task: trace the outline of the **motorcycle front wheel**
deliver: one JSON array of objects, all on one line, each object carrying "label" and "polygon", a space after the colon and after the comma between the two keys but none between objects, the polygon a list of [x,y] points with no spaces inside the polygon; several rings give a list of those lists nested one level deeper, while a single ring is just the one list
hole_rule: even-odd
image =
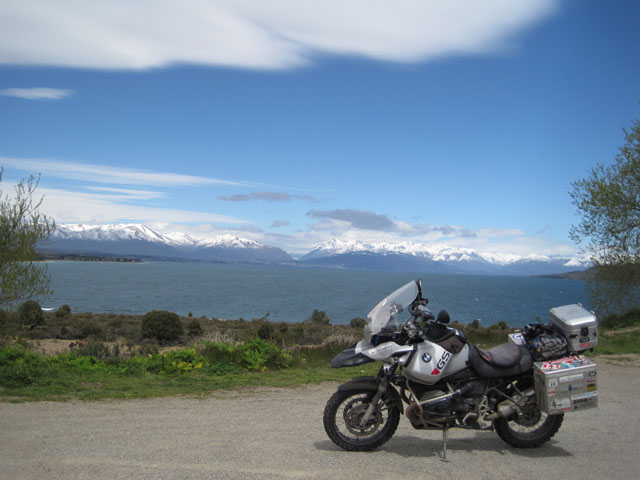
[{"label": "motorcycle front wheel", "polygon": [[394,402],[387,396],[383,395],[369,420],[363,424],[362,419],[376,392],[368,389],[357,389],[359,390],[338,391],[332,395],[325,408],[323,418],[325,430],[329,437],[335,444],[348,451],[367,451],[372,450],[380,446],[390,439],[396,430],[399,422],[400,412]]}]

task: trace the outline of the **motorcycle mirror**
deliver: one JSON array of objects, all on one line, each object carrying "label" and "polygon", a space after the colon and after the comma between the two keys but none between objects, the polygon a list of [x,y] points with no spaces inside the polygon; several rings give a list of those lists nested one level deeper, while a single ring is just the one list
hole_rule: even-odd
[{"label": "motorcycle mirror", "polygon": [[435,320],[439,323],[448,324],[450,321],[450,316],[447,311],[443,309],[438,313],[437,320]]},{"label": "motorcycle mirror", "polygon": [[428,304],[428,299],[423,298],[422,295],[422,287],[421,280],[419,279],[415,281],[418,287],[418,295],[417,299],[422,301],[424,305]]}]

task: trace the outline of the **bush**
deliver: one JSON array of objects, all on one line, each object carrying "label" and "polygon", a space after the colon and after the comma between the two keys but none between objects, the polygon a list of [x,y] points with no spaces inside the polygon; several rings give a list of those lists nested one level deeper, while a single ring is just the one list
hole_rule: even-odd
[{"label": "bush", "polygon": [[94,338],[105,339],[105,334],[104,330],[101,325],[92,320],[90,320],[81,323],[78,336],[79,338],[96,337]]},{"label": "bush", "polygon": [[256,338],[242,345],[234,345],[227,343],[219,343],[207,342],[202,345],[199,350],[200,355],[206,358],[211,365],[218,366],[235,367],[239,366],[252,371],[265,371],[270,368],[278,369],[287,368],[291,366],[293,362],[293,358],[290,352],[282,350],[272,344],[258,338]]},{"label": "bush", "polygon": [[330,319],[324,311],[320,311],[315,308],[312,314],[306,321],[313,324],[322,325],[330,325]]},{"label": "bush", "polygon": [[22,325],[28,326],[32,328],[36,326],[43,325],[45,324],[44,314],[38,302],[32,300],[28,300],[21,304],[19,308],[18,313],[19,320]]},{"label": "bush", "polygon": [[197,337],[203,335],[204,331],[200,323],[197,319],[192,319],[187,326],[187,334],[191,337]]},{"label": "bush", "polygon": [[278,325],[278,331],[282,334],[286,334],[289,330],[289,325],[285,322],[280,322]]},{"label": "bush", "polygon": [[358,317],[359,318],[353,318],[350,323],[350,326],[353,328],[364,328],[366,324],[366,320],[362,318]]},{"label": "bush", "polygon": [[249,370],[260,371],[265,371],[269,368],[275,368],[277,369],[290,367],[293,361],[292,355],[289,352],[281,350],[276,346],[257,338],[241,346],[243,353],[243,366]]},{"label": "bush", "polygon": [[274,329],[272,325],[271,324],[267,322],[263,322],[258,329],[257,334],[260,339],[267,340],[273,337]]},{"label": "bush", "polygon": [[614,329],[625,328],[640,325],[640,309],[633,309],[623,314],[615,314],[609,315],[603,318],[600,323],[600,326],[605,329]]},{"label": "bush", "polygon": [[23,347],[17,348],[5,348],[0,350],[0,386],[14,388],[35,384],[41,378],[49,373],[50,369],[44,357],[35,353],[26,351]]},{"label": "bush", "polygon": [[16,317],[14,312],[7,312],[3,310],[0,310],[0,335],[12,335],[15,329]]},{"label": "bush", "polygon": [[56,310],[55,315],[58,318],[64,318],[68,317],[71,313],[71,310],[69,306],[70,305],[64,304]]},{"label": "bush", "polygon": [[92,341],[80,345],[76,348],[74,350],[77,356],[95,357],[97,359],[101,361],[109,358],[113,356],[117,358],[119,355],[119,346],[116,352],[112,352],[108,345],[102,342],[98,341]]},{"label": "bush", "polygon": [[182,324],[178,315],[172,312],[164,311],[158,311],[154,310],[145,314],[142,320],[141,331],[142,338],[155,338],[161,342],[167,342],[174,341],[184,332]]},{"label": "bush", "polygon": [[468,326],[468,328],[473,329],[475,330],[480,328],[481,326],[479,319],[474,319]]},{"label": "bush", "polygon": [[496,324],[491,325],[489,328],[491,330],[506,330],[509,328],[505,321],[501,321]]}]

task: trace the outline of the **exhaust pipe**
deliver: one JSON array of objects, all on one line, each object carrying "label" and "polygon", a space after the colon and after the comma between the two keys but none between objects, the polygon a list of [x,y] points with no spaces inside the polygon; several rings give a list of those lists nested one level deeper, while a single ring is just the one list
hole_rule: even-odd
[{"label": "exhaust pipe", "polygon": [[535,392],[534,388],[530,388],[522,393],[522,395],[517,395],[510,399],[505,400],[497,405],[496,411],[486,418],[489,420],[494,420],[498,418],[507,418],[518,412],[520,406],[527,402],[530,399],[535,396]]}]

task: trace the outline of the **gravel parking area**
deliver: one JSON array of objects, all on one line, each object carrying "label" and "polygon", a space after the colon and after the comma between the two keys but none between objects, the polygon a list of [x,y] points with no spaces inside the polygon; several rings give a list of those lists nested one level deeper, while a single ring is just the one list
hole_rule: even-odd
[{"label": "gravel parking area", "polygon": [[219,392],[202,399],[174,397],[132,401],[0,403],[0,479],[86,478],[197,479],[207,478],[262,479],[299,478],[322,479],[420,478],[439,479],[586,479],[597,478],[620,479],[637,478],[640,462],[637,445],[640,429],[640,385],[637,366],[628,362],[599,361],[599,408],[567,415],[558,434],[541,448],[530,450],[512,449],[494,433],[451,429],[447,463],[441,460],[441,432],[415,431],[404,417],[394,437],[376,452],[350,453],[337,448],[326,436],[322,423],[323,407],[337,384],[325,384],[289,389],[249,389]]}]

